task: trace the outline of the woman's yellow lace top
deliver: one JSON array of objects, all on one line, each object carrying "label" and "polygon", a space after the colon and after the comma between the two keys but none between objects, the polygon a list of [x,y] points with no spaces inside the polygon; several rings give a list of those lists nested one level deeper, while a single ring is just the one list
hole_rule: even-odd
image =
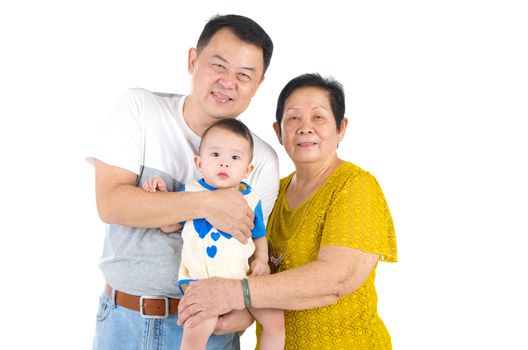
[{"label": "woman's yellow lace top", "polygon": [[[294,173],[281,180],[279,195],[267,226],[272,271],[277,272],[294,268],[316,260],[321,247],[330,245],[349,247],[379,255],[381,261],[396,262],[397,256],[395,233],[391,215],[381,189],[375,178],[370,174],[349,162],[341,164],[319,189],[301,206],[290,210],[284,195]],[[323,307],[300,311],[285,311],[286,339],[285,349],[392,349],[390,336],[377,313],[377,294],[374,286],[375,272],[374,269],[362,286],[355,292],[339,299],[336,303]]]}]

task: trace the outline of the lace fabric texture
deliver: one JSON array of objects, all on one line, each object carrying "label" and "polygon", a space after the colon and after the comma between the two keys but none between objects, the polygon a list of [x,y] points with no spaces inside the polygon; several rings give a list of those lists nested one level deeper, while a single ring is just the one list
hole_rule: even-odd
[{"label": "lace fabric texture", "polygon": [[[299,207],[290,210],[284,195],[294,173],[281,180],[279,196],[269,220],[268,227],[271,261],[276,261],[275,272],[291,269],[316,260],[321,247],[329,245],[349,247],[380,255],[379,261],[395,262],[397,258],[395,233],[391,215],[380,186],[372,175],[351,163],[344,162],[311,197]],[[374,269],[362,286],[355,292],[339,299],[336,303],[324,307],[299,311],[285,311],[286,339],[286,349],[391,349],[390,336],[377,313],[377,294],[374,286],[375,272]]]}]

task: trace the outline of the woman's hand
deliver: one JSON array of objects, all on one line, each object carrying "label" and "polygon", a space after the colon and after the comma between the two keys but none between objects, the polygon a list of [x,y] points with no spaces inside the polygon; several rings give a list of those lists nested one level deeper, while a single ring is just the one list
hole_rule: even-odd
[{"label": "woman's hand", "polygon": [[206,319],[226,314],[233,310],[241,310],[245,308],[241,281],[237,280],[214,277],[212,278],[204,279],[190,283],[186,289],[184,297],[180,300],[178,316],[178,325],[183,325],[184,323],[191,328]]}]

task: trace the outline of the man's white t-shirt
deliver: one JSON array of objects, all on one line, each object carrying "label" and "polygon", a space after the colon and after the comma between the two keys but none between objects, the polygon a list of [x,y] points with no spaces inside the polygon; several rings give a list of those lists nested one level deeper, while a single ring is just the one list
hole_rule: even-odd
[{"label": "man's white t-shirt", "polygon": [[[157,93],[141,89],[130,89],[121,97],[113,113],[107,121],[88,160],[97,159],[107,164],[125,169],[139,176],[137,185],[141,187],[145,180],[153,176],[160,176],[165,182],[169,191],[178,191],[183,183],[201,178],[194,164],[194,157],[198,152],[200,137],[191,130],[183,118],[184,95]],[[180,232],[165,234],[157,228],[144,229],[111,224],[107,228],[100,265],[105,279],[113,288],[133,295],[163,295],[179,297],[178,284],[178,269],[181,257],[182,241]],[[272,147],[253,134],[254,142],[253,171],[246,180],[261,197],[265,224],[277,196],[279,181],[278,158]]]}]

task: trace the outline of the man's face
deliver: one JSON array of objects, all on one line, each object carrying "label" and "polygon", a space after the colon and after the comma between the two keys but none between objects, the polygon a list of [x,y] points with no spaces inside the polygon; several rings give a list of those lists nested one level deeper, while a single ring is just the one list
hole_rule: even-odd
[{"label": "man's face", "polygon": [[189,72],[192,76],[191,97],[204,116],[219,119],[227,117],[235,118],[247,108],[263,79],[263,54],[262,49],[254,45],[242,41],[227,28],[223,28],[214,34],[207,45],[203,47],[198,56],[196,49],[189,50]]}]

